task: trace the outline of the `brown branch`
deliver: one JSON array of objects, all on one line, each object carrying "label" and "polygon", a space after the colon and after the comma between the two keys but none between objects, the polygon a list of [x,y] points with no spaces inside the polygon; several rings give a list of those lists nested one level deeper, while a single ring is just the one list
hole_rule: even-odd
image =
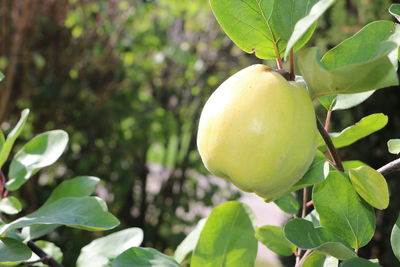
[{"label": "brown branch", "polygon": [[377,170],[380,173],[385,176],[394,172],[396,172],[400,171],[400,158],[399,158],[383,166]]},{"label": "brown branch", "polygon": [[27,246],[40,258],[42,263],[49,265],[47,266],[56,267],[63,267],[63,265],[58,262],[52,257],[50,256],[33,242],[31,239],[29,242],[28,240]]},{"label": "brown branch", "polygon": [[325,129],[323,125],[319,119],[317,117],[317,127],[320,133],[328,148],[328,150],[334,162],[335,166],[339,171],[344,172],[344,169],[341,160],[337,151],[328,133]]}]

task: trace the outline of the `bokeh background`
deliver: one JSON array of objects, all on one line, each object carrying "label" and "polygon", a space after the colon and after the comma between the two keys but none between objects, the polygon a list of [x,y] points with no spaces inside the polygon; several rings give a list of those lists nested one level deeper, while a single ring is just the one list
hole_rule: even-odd
[{"label": "bokeh background", "polygon": [[[222,180],[203,179],[207,173],[196,150],[196,134],[198,118],[202,107],[210,93],[225,79],[240,69],[262,61],[239,50],[222,31],[213,16],[206,0],[0,0],[0,70],[7,76],[0,86],[0,128],[6,132],[16,123],[22,109],[30,107],[32,114],[19,144],[44,131],[58,128],[66,130],[70,136],[69,148],[57,164],[35,175],[18,193],[25,203],[25,213],[31,212],[41,205],[54,187],[63,180],[79,175],[91,175],[100,177],[102,182],[96,193],[106,200],[112,213],[121,220],[121,228],[134,226],[141,227],[145,233],[144,244],[171,254],[190,229],[204,214],[204,210],[228,200],[240,198],[240,194]],[[359,159],[377,168],[397,157],[387,152],[387,139],[400,137],[400,88],[388,88],[379,91],[358,107],[343,111],[334,111],[332,119],[332,130],[338,131],[372,113],[383,112],[389,116],[389,125],[383,130],[339,152],[344,160]],[[372,20],[392,19],[387,11],[390,4],[399,1],[381,0],[341,0],[336,3],[320,21],[314,36],[308,45],[317,45],[323,52],[355,33]],[[400,176],[388,177],[392,192],[392,201],[388,210],[378,214],[377,233],[371,245],[362,249],[360,253],[381,259],[384,266],[396,266],[388,241],[389,234],[400,209]],[[77,230],[63,228],[46,237],[63,248],[65,266],[73,266],[81,247],[105,233],[88,233]],[[318,107],[320,117],[324,119],[325,113]]]}]

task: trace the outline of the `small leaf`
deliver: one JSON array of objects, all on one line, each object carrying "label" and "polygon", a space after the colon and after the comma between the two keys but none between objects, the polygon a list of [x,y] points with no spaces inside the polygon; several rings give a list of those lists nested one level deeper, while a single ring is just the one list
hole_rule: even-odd
[{"label": "small leaf", "polygon": [[294,244],[300,248],[305,249],[311,249],[316,250],[321,252],[335,257],[342,260],[351,258],[357,256],[354,251],[341,242],[342,241],[326,228],[322,227],[314,228],[313,224],[307,220],[301,219],[293,219],[286,223],[284,227],[284,233],[287,239]]},{"label": "small leaf", "polygon": [[133,266],[148,267],[181,267],[175,260],[160,252],[152,248],[133,247],[127,250],[121,254],[112,262],[111,267],[129,267]]},{"label": "small leaf", "polygon": [[282,256],[289,256],[293,254],[296,250],[296,246],[295,246],[287,240],[283,232],[283,228],[278,226],[262,226],[256,230],[256,238],[267,247],[272,251]]},{"label": "small leaf", "polygon": [[26,245],[19,241],[11,238],[3,237],[5,238],[0,238],[0,263],[5,264],[13,265],[13,263],[16,264],[27,260],[31,257],[32,253],[30,249]]},{"label": "small leaf", "polygon": [[322,152],[318,151],[317,151],[312,163],[310,167],[304,176],[293,186],[291,190],[294,191],[322,182],[327,176],[329,172],[327,172],[325,163],[327,162],[326,158]]},{"label": "small leaf", "polygon": [[291,193],[289,193],[274,201],[275,204],[283,211],[289,214],[297,214],[300,207],[300,204],[295,196]]},{"label": "small leaf", "polygon": [[5,76],[4,75],[1,71],[0,73],[0,83],[4,78]]},{"label": "small leaf", "polygon": [[249,266],[254,266],[257,252],[257,240],[255,237],[255,218],[249,207],[245,204],[234,201],[229,201],[213,209],[207,220],[191,259],[191,267],[212,267],[217,266],[224,267]]},{"label": "small leaf", "polygon": [[362,166],[355,169],[349,170],[350,179],[355,189],[360,196],[367,202],[372,206],[378,209],[385,209],[389,204],[389,192],[387,183],[383,175],[378,172],[374,169],[368,166]]},{"label": "small leaf", "polygon": [[397,259],[400,261],[400,216],[399,216],[392,230],[390,241],[391,241],[392,250]]},{"label": "small leaf", "polygon": [[60,224],[82,229],[94,231],[105,230],[111,229],[117,226],[119,222],[113,215],[105,211],[104,208],[96,197],[83,197],[81,198],[62,198],[48,205],[43,206],[36,211],[24,217],[22,217],[10,223],[0,227],[0,235],[12,230],[38,224]]},{"label": "small leaf", "polygon": [[392,15],[400,22],[400,4],[392,4],[389,9],[389,13]]},{"label": "small leaf", "polygon": [[8,175],[9,180],[6,184],[7,189],[11,191],[19,189],[28,179],[42,168],[46,167],[54,163],[62,154],[68,142],[68,134],[61,130],[54,130],[38,135],[22,147],[15,155],[11,163]]},{"label": "small leaf", "polygon": [[29,109],[24,109],[21,114],[20,120],[18,122],[11,132],[8,134],[7,138],[2,147],[0,151],[0,168],[1,168],[7,159],[10,153],[15,141],[20,134],[26,122],[27,118],[29,114]]},{"label": "small leaf", "polygon": [[286,58],[289,54],[290,50],[294,47],[299,40],[301,40],[304,35],[316,22],[326,11],[331,5],[335,3],[335,0],[320,0],[311,8],[307,15],[298,21],[295,26],[292,34],[288,42],[285,54]]},{"label": "small leaf", "polygon": [[352,248],[359,248],[367,244],[371,239],[375,231],[375,217],[374,210],[358,196],[349,179],[341,173],[336,171],[331,171],[329,176],[325,181],[314,186],[313,191],[312,198],[314,202],[314,206],[320,217],[320,222],[322,226],[327,228],[342,240],[347,242]]},{"label": "small leaf", "polygon": [[392,139],[390,140],[389,140],[387,144],[389,152],[393,154],[400,154],[400,139]]},{"label": "small leaf", "polygon": [[0,212],[2,212],[8,214],[15,214],[19,213],[22,209],[22,205],[21,203],[16,197],[10,196],[11,197],[7,197],[0,200]]},{"label": "small leaf", "polygon": [[345,170],[354,169],[362,166],[366,166],[368,165],[364,163],[364,162],[356,160],[353,160],[349,161],[343,161],[343,166]]},{"label": "small leaf", "polygon": [[338,267],[339,263],[338,259],[335,258],[331,256],[327,256],[321,252],[315,251],[309,255],[306,259],[302,265],[302,267]]},{"label": "small leaf", "polygon": [[365,259],[361,258],[353,258],[348,260],[347,260],[341,263],[340,266],[341,267],[361,267],[359,266],[366,267],[379,267],[382,265],[377,264]]},{"label": "small leaf", "polygon": [[5,138],[4,134],[0,128],[0,153],[1,155],[1,151],[5,142]]},{"label": "small leaf", "polygon": [[77,261],[77,267],[84,267],[88,266],[95,267],[99,267],[106,266],[109,262],[128,249],[132,247],[136,247],[140,246],[143,240],[143,231],[139,228],[129,228],[127,229],[113,233],[104,237],[96,239],[81,249],[81,252]]},{"label": "small leaf", "polygon": [[309,221],[313,223],[314,227],[319,227],[320,225],[320,220],[318,212],[317,213],[316,209],[313,209],[304,219]]},{"label": "small leaf", "polygon": [[208,218],[203,218],[205,219],[200,220],[197,225],[195,229],[186,236],[186,237],[180,244],[177,248],[174,255],[174,259],[180,264],[187,258],[189,254],[193,254],[192,253],[195,248],[197,244],[204,226],[207,219]]},{"label": "small leaf", "polygon": [[318,99],[323,106],[327,109],[328,109],[332,106],[332,111],[338,110],[342,110],[351,108],[356,106],[360,104],[369,98],[375,91],[376,90],[367,91],[367,92],[352,94],[327,95],[319,97]]}]

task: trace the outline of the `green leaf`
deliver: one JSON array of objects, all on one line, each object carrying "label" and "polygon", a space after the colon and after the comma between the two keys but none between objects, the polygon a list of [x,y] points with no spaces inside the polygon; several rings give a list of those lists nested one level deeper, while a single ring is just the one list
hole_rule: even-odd
[{"label": "green leaf", "polygon": [[200,235],[204,227],[207,218],[203,218],[205,219],[200,220],[194,230],[187,235],[186,237],[180,244],[177,248],[174,255],[174,259],[179,263],[181,264],[194,250],[197,244],[200,237]]},{"label": "green leaf", "polygon": [[[48,255],[54,258],[56,261],[61,263],[63,258],[63,254],[60,248],[55,245],[54,243],[42,240],[38,240],[40,241],[35,241],[35,244],[39,247]],[[36,254],[32,254],[32,256],[28,261],[37,261],[40,259],[39,258]],[[41,265],[44,266],[46,265]]]},{"label": "green leaf", "polygon": [[233,267],[237,266],[244,267],[249,266],[254,266],[257,252],[257,239],[254,237],[255,233],[255,222],[254,215],[247,205],[234,201],[229,201],[213,209],[207,220],[192,256],[191,267],[209,267],[218,266],[222,267],[226,266]]},{"label": "green leaf", "polygon": [[7,189],[11,191],[19,189],[28,179],[42,168],[46,167],[54,163],[62,154],[68,142],[68,134],[61,130],[54,130],[38,135],[22,147],[15,155],[11,163],[8,175],[9,180],[6,184]]},{"label": "green leaf", "polygon": [[[285,50],[287,42],[293,31],[295,25],[297,21],[307,15],[312,5],[317,0],[282,0],[278,1],[256,0],[210,0],[211,7],[218,21],[222,28],[235,44],[248,53],[255,53],[256,56],[263,59],[270,59],[276,57],[276,49],[282,57]],[[315,28],[315,24],[307,30],[306,34],[300,39],[295,48],[298,49],[306,43],[310,39]]]},{"label": "green leaf", "polygon": [[[380,112],[376,114],[372,114],[363,118],[358,122],[354,125],[348,127],[343,130],[339,133],[330,133],[331,138],[333,143],[336,148],[346,147],[367,136],[385,127],[388,121],[388,117]],[[319,149],[326,152],[327,148],[323,144],[319,144]]]},{"label": "green leaf", "polygon": [[283,211],[289,214],[297,214],[300,207],[300,204],[295,196],[291,193],[289,193],[274,201],[275,204]]},{"label": "green leaf", "polygon": [[389,152],[393,154],[399,154],[400,152],[400,139],[393,139],[389,140],[387,144]]},{"label": "green leaf", "polygon": [[113,233],[104,237],[96,239],[89,244],[82,248],[79,256],[77,262],[77,267],[84,267],[88,266],[95,267],[99,267],[106,266],[109,262],[128,249],[132,247],[136,247],[140,246],[143,240],[143,231],[139,228],[130,228]]},{"label": "green leaf", "polygon": [[343,166],[345,170],[353,169],[363,166],[364,166],[368,165],[363,162],[356,160],[352,160],[350,161],[343,161]]},{"label": "green leaf", "polygon": [[104,206],[98,198],[94,197],[84,197],[80,198],[62,198],[48,205],[43,206],[36,211],[24,217],[18,219],[10,223],[0,227],[0,235],[12,230],[38,224],[60,224],[82,229],[94,231],[106,230],[111,229],[117,226],[120,222],[111,214],[104,210]]},{"label": "green leaf", "polygon": [[1,71],[0,73],[0,83],[4,78],[5,76],[4,75]]},{"label": "green leaf", "polygon": [[361,267],[359,266],[366,267],[380,267],[381,265],[374,263],[366,259],[362,258],[353,258],[348,260],[347,260],[341,263],[340,266],[341,267]]},{"label": "green leaf", "polygon": [[0,263],[5,264],[12,264],[12,263],[16,264],[27,260],[31,257],[32,253],[30,249],[26,245],[19,241],[11,238],[3,237],[5,238],[0,238]]},{"label": "green leaf", "polygon": [[175,260],[160,252],[152,248],[134,247],[136,248],[131,248],[127,250],[120,255],[112,262],[111,267],[129,267],[133,266],[148,267],[181,267]]},{"label": "green leaf", "polygon": [[15,214],[19,213],[22,209],[22,205],[21,203],[16,197],[10,196],[11,197],[7,197],[0,200],[0,213],[2,212],[8,214]]},{"label": "green leaf", "polygon": [[0,153],[0,168],[1,168],[7,159],[10,153],[15,141],[20,134],[26,122],[27,118],[29,114],[29,109],[24,109],[21,114],[20,120],[18,122],[11,132],[8,134],[7,138],[2,147]]},{"label": "green leaf", "polygon": [[350,179],[355,189],[360,196],[367,202],[372,206],[378,209],[385,209],[389,204],[389,192],[387,183],[383,175],[378,172],[374,169],[368,166],[362,166],[355,169],[350,169],[349,172]]},{"label": "green leaf", "polygon": [[348,178],[343,174],[336,171],[331,171],[327,179],[323,182],[314,186],[312,198],[314,202],[314,206],[320,217],[320,224],[330,230],[342,240],[347,242],[352,248],[359,248],[367,244],[371,239],[375,230],[375,216],[373,208],[366,203],[359,197]]},{"label": "green leaf", "polygon": [[322,152],[318,151],[317,151],[312,163],[310,167],[303,177],[293,186],[291,190],[294,191],[322,182],[326,178],[329,173],[329,166],[326,164],[327,162],[326,158]]},{"label": "green leaf", "polygon": [[392,4],[389,8],[389,13],[392,15],[400,22],[400,4]]},{"label": "green leaf", "polygon": [[375,91],[376,90],[367,91],[367,92],[352,94],[327,95],[319,97],[318,99],[323,106],[327,109],[328,109],[332,106],[332,111],[338,110],[342,110],[351,108],[356,106],[360,104],[369,98]]},{"label": "green leaf", "polygon": [[400,261],[400,216],[399,216],[392,230],[391,237],[390,239],[391,243],[392,250],[397,259]]},{"label": "green leaf", "polygon": [[297,54],[297,65],[300,72],[307,84],[312,96],[320,96],[332,94],[350,94],[359,93],[391,86],[398,85],[397,68],[398,46],[400,38],[400,26],[396,25],[389,21],[378,21],[370,23],[353,36],[327,52],[320,62],[316,48],[304,49]]},{"label": "green leaf", "polygon": [[0,153],[1,155],[1,151],[3,146],[5,142],[5,138],[4,134],[1,130],[0,128]]},{"label": "green leaf", "polygon": [[287,239],[294,244],[300,248],[305,249],[313,249],[332,256],[342,260],[351,258],[357,256],[352,249],[343,244],[341,240],[337,237],[330,231],[327,228],[321,227],[314,228],[312,222],[302,219],[293,219],[286,223],[284,227],[284,233]]},{"label": "green leaf", "polygon": [[309,255],[304,262],[303,261],[302,267],[337,267],[339,263],[338,259],[335,258],[330,256],[327,256],[321,252],[315,251]]},{"label": "green leaf", "polygon": [[309,221],[313,223],[314,227],[319,227],[320,225],[320,220],[318,212],[314,209],[304,218],[304,219]]},{"label": "green leaf", "polygon": [[307,15],[297,22],[295,26],[292,34],[288,42],[285,54],[285,57],[288,56],[290,51],[303,37],[313,26],[317,21],[325,12],[331,5],[335,3],[335,0],[319,0],[307,13]]},{"label": "green leaf", "polygon": [[295,246],[287,240],[283,232],[283,228],[278,226],[263,226],[256,229],[256,238],[267,247],[272,251],[282,256],[289,256],[293,254],[296,250],[296,246]]}]

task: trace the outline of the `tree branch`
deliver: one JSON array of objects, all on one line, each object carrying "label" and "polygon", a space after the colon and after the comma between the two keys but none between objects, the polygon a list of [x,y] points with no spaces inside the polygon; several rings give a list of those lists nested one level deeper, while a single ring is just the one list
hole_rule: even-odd
[{"label": "tree branch", "polygon": [[344,172],[344,169],[341,160],[337,151],[328,133],[325,129],[323,125],[319,119],[317,117],[317,127],[320,133],[328,148],[330,154],[334,162],[335,166],[339,171]]},{"label": "tree branch", "polygon": [[33,242],[31,239],[29,242],[28,240],[27,246],[40,258],[42,263],[49,265],[47,266],[56,267],[64,267],[62,264],[58,263],[55,259],[50,256]]},{"label": "tree branch", "polygon": [[377,170],[380,173],[385,176],[394,172],[400,171],[400,158],[399,158],[383,166]]}]

